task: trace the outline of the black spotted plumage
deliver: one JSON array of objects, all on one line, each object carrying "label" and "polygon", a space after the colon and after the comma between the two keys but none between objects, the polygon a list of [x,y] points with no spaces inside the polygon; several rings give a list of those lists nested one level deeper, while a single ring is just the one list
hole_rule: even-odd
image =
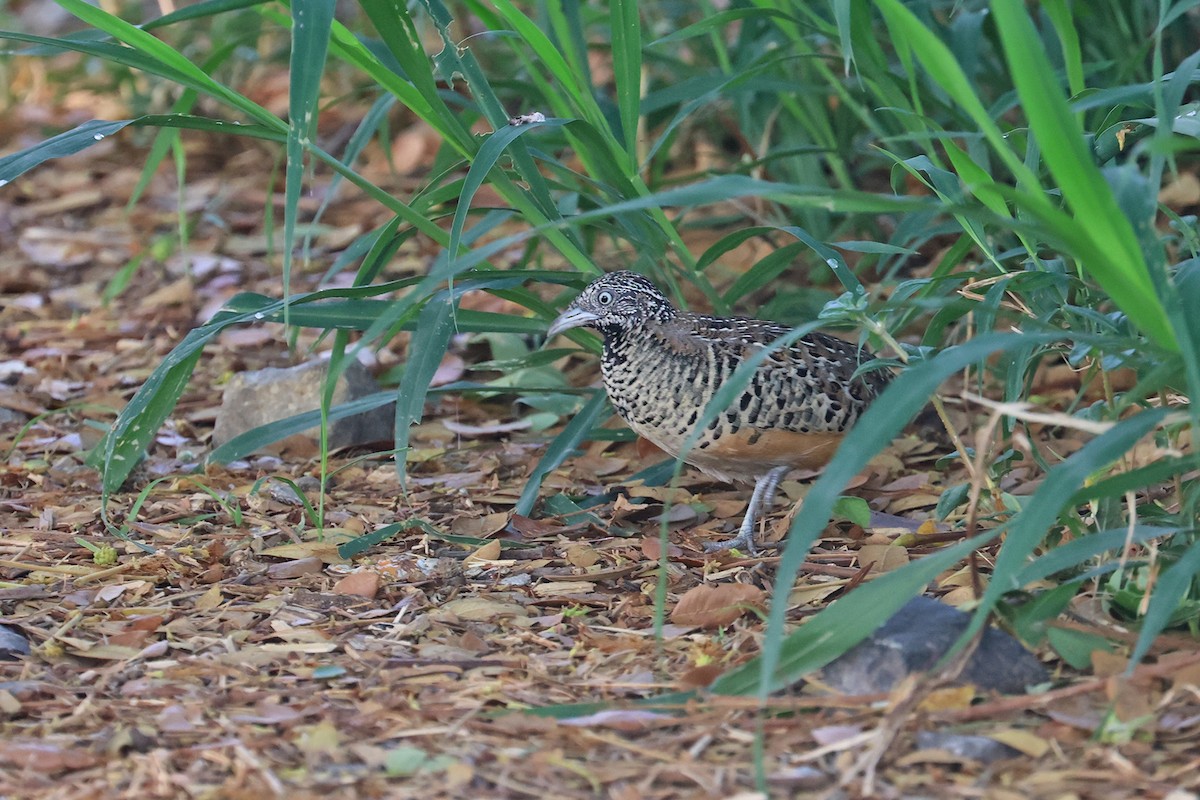
[{"label": "black spotted plumage", "polygon": [[853,425],[886,384],[889,373],[877,369],[855,377],[859,365],[874,358],[866,349],[828,334],[812,332],[769,354],[753,373],[751,380],[734,402],[707,427],[693,450],[683,454],[684,446],[706,404],[743,361],[791,331],[785,325],[747,318],[722,318],[677,310],[648,278],[624,271],[606,275],[591,283],[550,326],[550,335],[575,327],[593,327],[605,340],[601,364],[605,387],[615,410],[634,430],[669,453],[722,480],[755,482],[755,493],[735,544],[753,547],[752,530],[759,506],[768,501],[779,479],[789,468],[820,468],[832,455],[838,439]]}]

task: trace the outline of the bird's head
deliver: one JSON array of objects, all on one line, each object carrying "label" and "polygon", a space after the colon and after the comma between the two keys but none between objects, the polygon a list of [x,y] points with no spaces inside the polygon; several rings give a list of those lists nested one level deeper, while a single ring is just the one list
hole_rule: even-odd
[{"label": "bird's head", "polygon": [[547,332],[547,338],[575,327],[591,327],[606,336],[634,328],[651,321],[664,322],[676,316],[676,310],[651,281],[641,275],[627,271],[619,271],[601,277],[589,284],[563,312],[551,324]]}]

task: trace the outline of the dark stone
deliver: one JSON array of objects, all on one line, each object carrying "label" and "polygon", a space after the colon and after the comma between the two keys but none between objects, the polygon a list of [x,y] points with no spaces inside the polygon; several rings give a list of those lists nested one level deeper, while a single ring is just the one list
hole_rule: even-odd
[{"label": "dark stone", "polygon": [[8,625],[0,625],[0,660],[8,661],[15,660],[21,656],[26,656],[30,654],[30,646],[28,641],[20,630]]},{"label": "dark stone", "polygon": [[[824,683],[846,694],[871,694],[888,692],[910,673],[931,670],[948,651],[968,625],[971,615],[928,597],[918,596],[904,606],[873,634],[824,668],[820,677]],[[1027,686],[1047,681],[1049,676],[1043,665],[1014,638],[1005,632],[989,627],[958,679],[958,684],[972,684],[984,691],[991,690],[1006,694],[1021,694]]]},{"label": "dark stone", "polygon": [[1022,755],[1019,750],[985,736],[933,731],[919,731],[916,736],[917,746],[921,749],[935,749],[945,751],[956,757],[975,760],[985,764]]},{"label": "dark stone", "polygon": [[20,412],[4,407],[0,406],[0,426],[12,424],[13,425],[23,425],[29,420],[28,416]]},{"label": "dark stone", "polygon": [[[217,447],[254,428],[302,413],[319,409],[328,363],[323,361],[314,361],[290,368],[270,368],[233,375],[225,389],[221,407],[218,412],[212,439],[213,446]],[[370,411],[330,422],[329,442],[331,449],[393,440],[395,405],[389,404]],[[334,393],[331,407],[358,399],[377,392],[381,389],[362,364],[353,361],[344,372]],[[320,429],[315,426],[304,432],[315,437]]]}]

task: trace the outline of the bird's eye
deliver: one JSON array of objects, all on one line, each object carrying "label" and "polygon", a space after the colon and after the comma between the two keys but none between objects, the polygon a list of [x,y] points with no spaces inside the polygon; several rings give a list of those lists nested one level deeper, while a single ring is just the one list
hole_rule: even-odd
[{"label": "bird's eye", "polygon": [[607,291],[602,291],[597,296],[597,302],[602,305],[610,305],[613,301],[613,296],[611,292]]}]

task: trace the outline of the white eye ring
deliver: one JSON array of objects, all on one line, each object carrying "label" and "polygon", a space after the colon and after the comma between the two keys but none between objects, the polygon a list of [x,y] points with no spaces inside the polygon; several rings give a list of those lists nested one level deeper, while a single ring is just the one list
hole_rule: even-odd
[{"label": "white eye ring", "polygon": [[610,305],[613,301],[613,297],[612,293],[606,290],[601,292],[597,295],[597,302],[602,305]]}]

